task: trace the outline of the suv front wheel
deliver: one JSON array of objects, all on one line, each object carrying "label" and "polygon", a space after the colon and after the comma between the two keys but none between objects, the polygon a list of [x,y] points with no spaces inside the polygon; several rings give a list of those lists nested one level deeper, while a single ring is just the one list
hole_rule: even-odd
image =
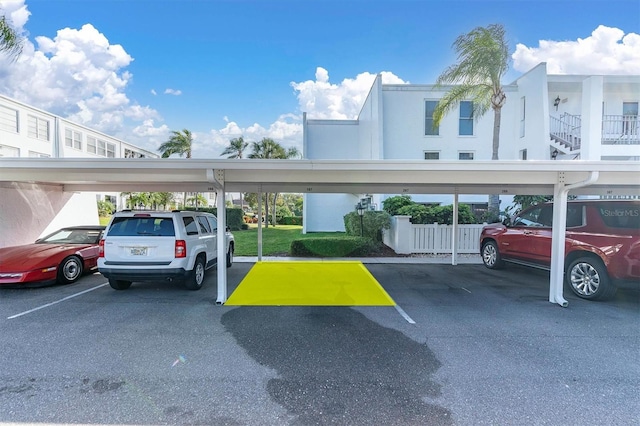
[{"label": "suv front wheel", "polygon": [[501,258],[498,248],[497,244],[494,240],[489,240],[483,244],[481,252],[483,262],[486,267],[490,269],[499,269],[503,267],[504,263]]},{"label": "suv front wheel", "polygon": [[616,292],[616,288],[610,281],[606,268],[600,259],[590,256],[581,257],[571,262],[566,270],[566,281],[574,293],[581,298],[592,300],[600,300],[609,298]]},{"label": "suv front wheel", "polygon": [[196,258],[193,270],[192,270],[190,275],[187,279],[185,285],[187,289],[192,290],[197,290],[201,289],[203,284],[205,272],[205,264],[202,254]]}]

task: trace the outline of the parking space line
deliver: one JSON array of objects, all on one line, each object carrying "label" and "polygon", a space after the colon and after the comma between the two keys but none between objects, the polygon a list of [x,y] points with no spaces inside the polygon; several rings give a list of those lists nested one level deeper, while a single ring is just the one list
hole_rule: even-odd
[{"label": "parking space line", "polygon": [[415,324],[415,322],[400,306],[396,304],[395,307],[398,312],[405,320],[411,324]]},{"label": "parking space line", "polygon": [[92,291],[105,286],[109,283],[104,283],[100,285],[83,291],[63,298],[57,301],[46,304],[24,312],[8,317],[6,319],[14,319],[19,317],[36,311],[45,308],[62,302],[81,295]]}]

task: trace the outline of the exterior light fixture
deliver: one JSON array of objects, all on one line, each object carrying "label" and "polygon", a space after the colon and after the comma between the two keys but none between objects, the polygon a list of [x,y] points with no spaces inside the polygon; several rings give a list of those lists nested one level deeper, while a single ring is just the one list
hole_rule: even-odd
[{"label": "exterior light fixture", "polygon": [[551,153],[551,156],[552,160],[556,160],[557,157],[559,153],[557,149],[553,149],[555,150]]},{"label": "exterior light fixture", "polygon": [[553,104],[557,112],[558,108],[559,104],[560,104],[561,100],[559,96],[559,94],[555,100],[554,99],[554,104]]},{"label": "exterior light fixture", "polygon": [[363,236],[363,217],[366,210],[366,209],[365,205],[361,202],[358,202],[356,205],[356,209],[357,213],[360,218],[361,232],[361,236]]}]

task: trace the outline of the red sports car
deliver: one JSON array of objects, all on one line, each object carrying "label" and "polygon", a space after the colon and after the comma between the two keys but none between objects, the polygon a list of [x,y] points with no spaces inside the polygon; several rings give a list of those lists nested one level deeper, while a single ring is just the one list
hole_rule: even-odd
[{"label": "red sports car", "polygon": [[84,272],[96,269],[99,247],[98,245],[104,231],[105,226],[76,226],[61,229],[43,238],[38,239],[35,243],[26,245],[0,248],[0,286],[5,287],[41,286],[55,283],[68,284],[77,281]]}]

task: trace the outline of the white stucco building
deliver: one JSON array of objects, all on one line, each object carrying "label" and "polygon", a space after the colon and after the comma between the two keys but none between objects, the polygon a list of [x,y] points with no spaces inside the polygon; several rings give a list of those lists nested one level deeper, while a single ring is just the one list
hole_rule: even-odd
[{"label": "white stucco building", "polygon": [[[547,75],[546,63],[542,63],[503,88],[508,98],[501,112],[499,160],[535,160],[564,159],[640,161],[640,143],[638,113],[640,98],[640,76]],[[436,90],[433,85],[403,84],[383,84],[379,75],[375,80],[356,120],[321,120],[304,118],[303,158],[308,159],[354,160],[358,159],[448,161],[491,160],[494,115],[492,110],[476,121],[470,114],[470,102],[461,102],[457,113],[450,114],[443,119],[438,129],[433,129],[431,118],[433,109],[448,88]],[[344,231],[343,215],[353,210],[358,202],[365,201],[373,208],[381,208],[383,199],[397,194],[309,194],[304,198],[304,232]],[[414,201],[451,204],[452,195],[410,195]],[[486,204],[487,196],[460,194],[460,202]]]},{"label": "white stucco building", "polygon": [[[157,154],[140,148],[123,141],[42,110],[0,95],[0,157],[102,158],[158,158]],[[29,242],[64,226],[79,225],[97,225],[99,221],[97,209],[97,200],[111,201],[118,209],[124,208],[119,193],[104,193],[86,192],[70,194],[52,186],[33,183],[8,183],[0,181],[0,199],[4,200],[0,205],[0,247]],[[24,212],[34,212],[28,215]]]}]

